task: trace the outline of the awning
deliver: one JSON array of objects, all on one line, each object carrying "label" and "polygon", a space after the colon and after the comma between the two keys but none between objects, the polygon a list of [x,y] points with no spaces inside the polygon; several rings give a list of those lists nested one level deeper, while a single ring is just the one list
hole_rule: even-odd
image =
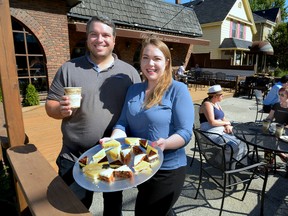
[{"label": "awning", "polygon": [[249,48],[251,53],[264,53],[268,55],[272,55],[274,54],[274,50],[271,44],[267,41],[254,41],[250,47]]},{"label": "awning", "polygon": [[251,46],[253,42],[240,39],[234,38],[225,38],[222,42],[219,48],[223,50],[245,50],[249,51],[249,46]]}]

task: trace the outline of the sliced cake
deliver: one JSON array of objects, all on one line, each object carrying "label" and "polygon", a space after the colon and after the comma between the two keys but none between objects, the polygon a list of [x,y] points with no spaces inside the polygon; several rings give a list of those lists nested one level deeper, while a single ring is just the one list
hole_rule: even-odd
[{"label": "sliced cake", "polygon": [[92,156],[93,162],[97,163],[99,161],[105,157],[106,156],[105,149],[101,149],[101,150],[97,152],[97,153]]},{"label": "sliced cake", "polygon": [[99,179],[106,182],[111,183],[109,182],[114,182],[115,178],[114,177],[113,171],[114,173],[114,169],[110,168],[106,169],[105,169],[99,173],[98,179]]},{"label": "sliced cake", "polygon": [[135,145],[132,147],[134,155],[143,154],[143,152],[141,148],[140,149],[140,145]]},{"label": "sliced cake", "polygon": [[115,147],[105,153],[108,155],[109,155],[112,161],[120,159],[120,156],[121,146],[116,146],[118,147]]},{"label": "sliced cake", "polygon": [[159,156],[158,154],[158,150],[155,148],[149,145],[147,147],[147,151],[146,151],[148,158],[149,162],[153,162],[157,160]]},{"label": "sliced cake", "polygon": [[102,172],[102,169],[91,169],[93,170],[88,170],[83,173],[89,178],[94,179],[92,180],[97,180],[99,176],[99,173]]},{"label": "sliced cake", "polygon": [[142,171],[147,170],[151,171],[151,164],[148,162],[143,160],[135,166],[133,167],[135,171],[136,174]]},{"label": "sliced cake", "polygon": [[79,159],[79,163],[81,169],[82,168],[88,164],[88,156],[84,156],[83,158]]},{"label": "sliced cake", "polygon": [[140,146],[141,146],[145,149],[147,149],[148,144],[148,140],[144,139],[140,139],[139,142]]},{"label": "sliced cake", "polygon": [[121,146],[121,143],[118,141],[114,139],[112,139],[102,144],[102,147],[106,149],[113,147],[116,147]]},{"label": "sliced cake", "polygon": [[102,165],[101,165],[97,163],[91,163],[82,168],[82,170],[84,173],[88,171],[95,170],[102,170]]},{"label": "sliced cake", "polygon": [[137,166],[142,160],[143,162],[143,160],[148,162],[148,158],[146,154],[142,153],[143,154],[139,154],[134,157],[134,166]]},{"label": "sliced cake", "polygon": [[111,162],[110,161],[109,166],[114,169],[115,169],[123,165],[122,161],[118,160],[115,160]]},{"label": "sliced cake", "polygon": [[125,139],[125,143],[133,146],[134,145],[138,145],[139,143],[140,138],[126,137]]},{"label": "sliced cake", "polygon": [[114,170],[114,176],[117,178],[131,178],[133,177],[133,173],[131,169],[126,165],[124,165]]},{"label": "sliced cake", "polygon": [[121,160],[124,164],[128,165],[130,163],[131,159],[131,148],[127,148],[122,150],[121,149],[120,154]]},{"label": "sliced cake", "polygon": [[99,165],[102,165],[102,167],[106,165],[109,165],[108,157],[105,155],[105,157],[104,157],[100,160],[98,162]]}]

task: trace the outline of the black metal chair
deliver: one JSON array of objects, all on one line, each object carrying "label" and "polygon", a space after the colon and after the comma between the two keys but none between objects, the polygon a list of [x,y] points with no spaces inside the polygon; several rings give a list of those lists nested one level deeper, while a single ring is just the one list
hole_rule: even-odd
[{"label": "black metal chair", "polygon": [[262,108],[263,104],[263,94],[261,90],[259,90],[255,89],[254,92],[255,97],[256,101],[256,113],[255,122],[257,123],[262,122],[263,118],[263,114],[264,112]]},{"label": "black metal chair", "polygon": [[[199,112],[201,105],[202,104],[194,103],[194,120],[193,129],[199,129],[200,127],[200,123]],[[196,152],[197,150],[198,152],[197,142],[194,136],[194,150],[191,162],[190,163],[190,167],[191,167],[194,161],[195,156]]]},{"label": "black metal chair", "polygon": [[[195,200],[199,193],[200,188],[202,181],[203,173],[207,174],[217,185],[223,189],[222,200],[219,215],[223,214],[222,213],[227,188],[231,188],[231,192],[236,189],[234,186],[241,184],[247,184],[243,186],[245,189],[241,200],[243,201],[246,195],[248,189],[252,180],[257,177],[260,177],[264,180],[261,193],[260,215],[263,215],[264,205],[264,198],[268,175],[267,168],[263,162],[259,163],[255,163],[251,162],[251,164],[247,165],[240,161],[236,161],[236,160],[232,158],[233,150],[230,145],[226,144],[225,139],[221,136],[223,143],[219,144],[215,143],[209,136],[214,135],[220,135],[202,131],[198,129],[193,129],[194,134],[196,139],[199,150],[200,156],[200,170],[199,183],[195,197]],[[225,149],[230,148],[231,152],[230,156],[225,155]],[[258,171],[261,169],[262,173]],[[232,165],[234,163],[235,167]]]}]

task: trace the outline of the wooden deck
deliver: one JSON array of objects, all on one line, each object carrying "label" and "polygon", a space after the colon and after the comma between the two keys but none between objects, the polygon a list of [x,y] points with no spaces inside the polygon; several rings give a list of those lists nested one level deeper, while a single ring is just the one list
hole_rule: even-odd
[{"label": "wooden deck", "polygon": [[[39,106],[25,107],[22,109],[25,132],[29,138],[29,143],[34,144],[37,148],[43,155],[55,170],[58,170],[56,163],[56,159],[61,149],[62,142],[61,125],[61,120],[56,120],[48,117],[45,111],[45,107],[42,105]],[[207,91],[208,87],[198,88],[196,89],[192,86],[189,90],[194,102],[200,103],[207,95]],[[229,97],[233,95],[233,92],[227,91],[224,92],[225,97]],[[4,119],[2,114],[2,120]]]}]

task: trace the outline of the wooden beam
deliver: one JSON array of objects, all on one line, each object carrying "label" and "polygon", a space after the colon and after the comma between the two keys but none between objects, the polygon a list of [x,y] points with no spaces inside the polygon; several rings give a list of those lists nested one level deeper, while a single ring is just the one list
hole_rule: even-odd
[{"label": "wooden beam", "polygon": [[[180,36],[170,35],[164,34],[148,31],[143,31],[130,29],[116,28],[116,36],[129,38],[138,39],[142,39],[152,36],[158,38],[163,41],[166,42],[178,43],[183,44],[189,44],[207,46],[211,43],[209,42],[211,41],[203,39],[186,37]],[[75,23],[77,33],[78,32],[86,32],[86,24],[80,23]]]},{"label": "wooden beam", "polygon": [[3,97],[3,102],[5,118],[7,129],[8,139],[11,146],[24,145],[25,139],[24,125],[23,121],[21,101],[20,99],[18,79],[16,68],[16,64],[14,47],[13,40],[12,28],[10,11],[9,0],[0,0],[0,57],[0,74],[1,86]]}]

